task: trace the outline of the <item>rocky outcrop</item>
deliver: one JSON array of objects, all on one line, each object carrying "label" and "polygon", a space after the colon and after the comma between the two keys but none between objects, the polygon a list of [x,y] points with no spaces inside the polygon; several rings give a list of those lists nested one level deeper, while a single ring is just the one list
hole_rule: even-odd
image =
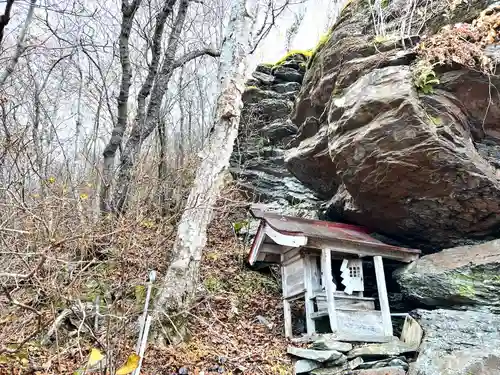
[{"label": "rocky outcrop", "polygon": [[[307,348],[289,348],[297,373],[324,375],[370,374],[457,375],[500,373],[500,315],[493,315],[500,312],[500,240],[485,242],[500,236],[500,77],[449,58],[447,40],[429,43],[425,36],[442,35],[441,26],[451,24],[448,35],[459,29],[471,33],[470,25],[453,25],[457,22],[471,22],[485,8],[495,2],[490,0],[467,2],[439,0],[433,2],[394,0],[379,2],[383,10],[378,19],[366,0],[350,0],[325,44],[319,47],[308,62],[300,55],[285,59],[274,66],[260,65],[249,82],[243,97],[245,103],[237,149],[231,162],[232,171],[241,187],[256,201],[272,203],[277,211],[297,216],[315,216],[319,203],[323,203],[323,215],[332,220],[360,224],[397,244],[421,248],[431,253],[403,269],[393,272],[398,265],[385,263],[391,311],[409,311],[411,305],[453,308],[457,310],[417,310],[414,315],[421,325],[407,315],[400,339],[387,343],[365,345],[342,343],[324,337]],[[472,57],[472,64],[483,64],[490,56],[492,65],[500,63],[498,30],[500,23],[500,9],[491,7],[488,14],[498,14],[489,46]],[[428,45],[437,46],[446,63],[431,66],[422,51]],[[365,283],[370,290],[370,270],[367,266]],[[474,39],[483,49],[482,39]]]},{"label": "rocky outcrop", "polygon": [[481,245],[453,248],[434,254],[425,256],[408,266],[394,273],[406,296],[428,306],[463,307],[478,309],[486,309],[496,312],[500,312],[500,240],[495,240]]},{"label": "rocky outcrop", "polygon": [[495,169],[476,149],[469,123],[470,119],[456,103],[456,97],[451,96],[448,91],[438,90],[432,96],[421,98],[412,84],[412,74],[408,66],[376,69],[366,74],[347,89],[343,95],[331,102],[328,118],[328,147],[336,175],[342,181],[343,187],[341,193],[333,198],[330,209],[350,221],[365,225],[387,234],[432,240],[436,244],[452,243],[477,234],[496,233],[500,225],[500,180]]},{"label": "rocky outcrop", "polygon": [[279,64],[275,66],[259,65],[250,80],[243,95],[243,108],[239,136],[231,160],[231,166],[230,170],[240,188],[248,194],[250,201],[269,203],[267,209],[273,210],[296,216],[316,217],[319,202],[315,195],[287,170],[284,164],[284,153],[287,146],[296,134],[298,129],[289,119],[295,98],[301,85],[305,69],[305,57],[299,54],[290,56]]},{"label": "rocky outcrop", "polygon": [[420,351],[416,362],[410,365],[409,375],[447,375],[498,374],[500,370],[500,316],[488,313],[465,311],[442,310],[426,311],[420,309],[417,313],[419,317],[419,322],[425,332],[424,341],[420,347]]},{"label": "rocky outcrop", "polygon": [[[327,42],[315,55],[307,72],[291,118],[298,129],[291,143],[294,147],[286,152],[285,163],[287,168],[305,185],[323,199],[330,200],[325,213],[329,219],[360,224],[409,245],[434,251],[438,249],[493,239],[500,234],[500,105],[500,77],[492,75],[488,77],[472,69],[456,66],[438,69],[439,84],[425,93],[416,86],[415,70],[416,50],[411,47],[419,43],[418,34],[432,34],[447,22],[471,21],[482,9],[495,2],[486,0],[452,6],[446,1],[433,2],[433,9],[426,8],[426,2],[419,2],[412,21],[407,24],[407,35],[416,35],[402,40],[398,33],[392,41],[390,32],[384,39],[376,38],[368,2],[352,0],[342,13]],[[408,2],[390,0],[384,13],[388,22],[385,29],[390,30],[402,21],[399,17],[391,17],[405,11]]]},{"label": "rocky outcrop", "polygon": [[404,354],[415,352],[418,348],[408,345],[398,340],[394,340],[394,341],[386,343],[380,344],[372,344],[364,345],[354,349],[347,353],[347,358],[351,359],[356,357],[371,358],[378,358],[383,357],[398,356]]},{"label": "rocky outcrop", "polygon": [[402,354],[415,352],[417,348],[408,345],[396,339],[394,341],[382,344],[376,344],[362,345],[353,349],[351,344],[347,343],[337,342],[326,335],[311,344],[312,349],[289,347],[287,352],[298,360],[295,361],[295,374],[302,374],[325,375],[352,375],[356,374],[363,375],[386,375],[390,374],[399,375],[404,375],[409,367],[407,359]]}]

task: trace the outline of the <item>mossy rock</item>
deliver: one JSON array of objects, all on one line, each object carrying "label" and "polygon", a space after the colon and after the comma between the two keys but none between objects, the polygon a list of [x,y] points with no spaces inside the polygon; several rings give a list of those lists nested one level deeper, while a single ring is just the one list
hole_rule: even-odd
[{"label": "mossy rock", "polygon": [[394,274],[404,293],[409,297],[426,305],[446,307],[464,306],[485,309],[495,312],[500,312],[500,257],[497,249],[500,241],[496,240],[479,245],[467,247],[467,246],[449,249],[433,254],[425,256],[408,266],[395,272]]},{"label": "mossy rock", "polygon": [[272,74],[272,70],[274,65],[269,63],[261,63],[263,64],[259,64],[256,68],[256,71],[259,72],[270,75]]},{"label": "mossy rock", "polygon": [[328,33],[320,37],[320,38],[317,44],[313,49],[313,51],[307,65],[307,69],[311,67],[314,60],[316,56],[324,47],[329,41],[333,33],[334,28],[331,28]]},{"label": "mossy rock", "polygon": [[307,61],[311,58],[312,54],[312,50],[291,50],[284,56],[273,65],[276,66],[283,65],[285,62],[290,61],[306,62]]}]

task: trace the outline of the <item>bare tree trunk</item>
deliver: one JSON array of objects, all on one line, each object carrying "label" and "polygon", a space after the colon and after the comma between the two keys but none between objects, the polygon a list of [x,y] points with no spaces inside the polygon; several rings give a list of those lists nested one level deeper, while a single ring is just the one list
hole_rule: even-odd
[{"label": "bare tree trunk", "polygon": [[[20,32],[17,44],[15,53],[5,70],[0,74],[0,86],[3,86],[8,77],[12,74],[21,56],[26,48],[25,44],[25,40],[29,26],[33,18],[34,10],[36,4],[36,0],[30,0],[30,4],[26,18],[22,28]],[[9,5],[7,3],[7,8]],[[2,30],[3,33],[3,27]]]},{"label": "bare tree trunk", "polygon": [[43,148],[43,129],[41,129],[41,117],[42,105],[41,96],[46,87],[49,82],[49,79],[52,73],[58,64],[65,59],[71,57],[73,53],[71,53],[61,57],[52,64],[40,86],[33,74],[33,83],[35,91],[34,94],[34,117],[31,132],[32,130],[32,141],[33,143],[36,172],[38,179],[39,188],[42,196],[45,196],[45,185],[44,181],[47,176],[44,170],[46,167],[46,163],[44,163]]},{"label": "bare tree trunk", "polygon": [[173,29],[170,34],[163,62],[162,67],[152,88],[151,95],[146,115],[144,122],[136,121],[122,153],[118,175],[117,188],[113,197],[113,206],[116,211],[120,213],[125,211],[130,190],[132,186],[132,173],[141,149],[143,143],[157,126],[161,104],[174,70],[191,60],[206,54],[213,56],[218,56],[217,52],[210,49],[205,49],[188,53],[176,61],[175,57],[178,47],[182,30],[183,29],[190,0],[181,0]]},{"label": "bare tree trunk", "polygon": [[116,211],[121,213],[125,211],[129,193],[132,185],[132,173],[143,142],[157,126],[159,119],[159,112],[163,98],[174,69],[174,60],[185,19],[189,5],[189,0],[182,0],[177,15],[173,30],[170,35],[161,70],[152,88],[151,97],[148,107],[146,117],[144,123],[136,121],[122,153],[118,175],[117,186],[113,199],[113,206]]},{"label": "bare tree trunk", "polygon": [[137,101],[138,103],[138,108],[136,122],[142,126],[146,118],[146,100],[149,96],[156,76],[157,76],[161,55],[161,50],[162,38],[166,21],[170,15],[177,0],[166,0],[162,9],[156,19],[155,29],[153,37],[152,60],[148,70],[148,75],[143,84],[139,93]]},{"label": "bare tree trunk", "polygon": [[178,98],[180,116],[179,121],[179,131],[180,135],[178,139],[179,145],[178,143],[177,168],[183,168],[184,164],[185,148],[185,128],[184,126],[185,122],[185,118],[183,98],[183,79],[184,69],[181,69],[178,86],[179,94],[179,100]]},{"label": "bare tree trunk", "polygon": [[2,42],[5,28],[9,22],[10,20],[10,14],[12,7],[13,4],[15,0],[7,0],[5,8],[4,13],[0,18],[0,43]]},{"label": "bare tree trunk", "polygon": [[[206,121],[205,106],[206,104],[204,101],[202,96],[200,95],[198,104],[200,109],[200,132],[199,136],[200,140],[199,144],[196,145],[197,149],[198,147],[203,148],[205,145],[206,131],[205,127]],[[202,92],[202,88],[203,88],[200,76],[197,75],[195,83],[199,92]]]},{"label": "bare tree trunk", "polygon": [[192,105],[194,104],[192,101],[192,99],[190,99],[190,105],[188,109],[188,147],[187,145],[188,151],[188,155],[191,155],[192,149],[192,125],[193,121],[192,110]]},{"label": "bare tree trunk", "polygon": [[166,127],[165,120],[161,119],[158,124],[159,155],[158,174],[158,184],[159,200],[161,216],[166,217],[169,211],[167,207],[167,186],[166,188],[167,180],[167,157],[166,134]]},{"label": "bare tree trunk", "polygon": [[35,89],[34,102],[34,110],[35,114],[33,123],[32,128],[32,135],[33,145],[34,149],[35,165],[37,169],[38,182],[41,196],[45,197],[45,189],[44,178],[46,177],[43,173],[43,163],[42,144],[43,146],[42,138],[40,132],[40,124],[41,102],[40,95],[43,89],[43,85],[40,87],[35,77],[34,82]]},{"label": "bare tree trunk", "polygon": [[78,190],[79,174],[78,172],[80,164],[79,165],[80,143],[80,136],[83,124],[82,113],[82,92],[84,83],[83,80],[84,79],[83,74],[81,67],[81,61],[80,54],[78,51],[76,65],[79,75],[79,85],[77,101],[77,115],[75,125],[74,152],[72,164],[68,172],[69,177],[72,189],[72,193],[77,203],[77,206],[82,224],[83,222],[83,207],[79,198]]},{"label": "bare tree trunk", "polygon": [[121,145],[123,137],[127,127],[128,117],[128,102],[132,76],[132,70],[129,55],[129,40],[134,18],[137,10],[143,0],[134,0],[132,4],[128,4],[128,0],[122,0],[122,18],[121,29],[119,39],[120,58],[122,73],[120,92],[118,99],[118,117],[117,122],[112,131],[111,138],[105,148],[103,154],[104,158],[103,163],[102,180],[100,194],[100,209],[102,213],[110,211],[109,202],[110,191],[114,172],[114,164],[116,152]]},{"label": "bare tree trunk", "polygon": [[[242,105],[241,98],[244,86],[250,35],[250,17],[246,9],[246,0],[234,0],[225,40],[223,44],[219,66],[219,77],[220,91],[213,121],[211,138],[200,155],[201,161],[196,174],[195,180],[187,201],[186,207],[180,220],[173,250],[173,260],[167,272],[155,306],[155,312],[159,318],[172,311],[180,311],[191,304],[194,296],[202,254],[207,238],[207,228],[211,220],[214,206],[222,185],[224,172],[228,165],[238,130]],[[176,336],[169,335],[171,340],[182,338],[182,326],[176,326]]]}]

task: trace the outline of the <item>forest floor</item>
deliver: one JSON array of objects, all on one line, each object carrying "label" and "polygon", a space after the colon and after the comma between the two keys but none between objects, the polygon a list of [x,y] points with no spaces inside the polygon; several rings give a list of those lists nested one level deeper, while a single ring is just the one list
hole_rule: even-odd
[{"label": "forest floor", "polygon": [[[159,283],[168,265],[167,248],[171,250],[176,228],[143,218],[135,223],[128,221],[112,231],[108,229],[106,237],[95,233],[84,245],[80,241],[77,247],[91,249],[80,261],[81,265],[69,272],[61,263],[47,261],[35,275],[33,280],[12,288],[8,295],[0,295],[0,374],[72,374],[86,362],[92,348],[96,348],[118,365],[124,362],[129,354],[133,352],[137,338],[137,320],[143,309],[148,271],[155,268]],[[240,195],[231,190],[220,201],[211,226],[201,268],[197,302],[187,314],[189,340],[181,345],[159,346],[149,341],[141,371],[145,375],[234,373],[282,375],[292,373],[290,360],[286,357],[286,341],[283,336],[281,296],[279,277],[275,272],[262,273],[251,270],[245,263],[249,248],[235,235],[234,224],[244,222],[248,216]],[[48,345],[39,344],[59,315],[72,306],[91,303],[101,294],[101,312],[106,316],[95,331],[92,323],[73,314],[58,326]],[[74,246],[58,248],[58,259],[75,255]],[[95,241],[105,237],[106,241]]]},{"label": "forest floor", "polygon": [[154,362],[148,358],[165,358],[164,368],[170,371],[184,366],[195,374],[201,371],[211,370],[216,373],[277,374],[292,374],[290,361],[286,356],[286,342],[282,334],[283,327],[280,282],[274,274],[265,275],[249,269],[244,265],[248,250],[234,234],[231,223],[240,222],[246,218],[240,211],[223,220],[215,219],[210,231],[209,241],[202,264],[201,279],[205,293],[190,312],[189,327],[192,336],[189,342],[180,346],[174,346],[164,349],[151,350],[146,358],[150,364]]}]

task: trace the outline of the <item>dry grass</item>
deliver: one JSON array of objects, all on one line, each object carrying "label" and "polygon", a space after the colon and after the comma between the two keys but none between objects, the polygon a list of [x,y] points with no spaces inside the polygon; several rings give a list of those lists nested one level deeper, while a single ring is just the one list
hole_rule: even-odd
[{"label": "dry grass", "polygon": [[[149,351],[149,357],[157,361],[159,357],[165,358],[163,371],[174,371],[182,367],[187,367],[191,373],[211,369],[217,372],[218,368],[234,373],[243,372],[249,374],[291,374],[290,362],[286,357],[286,343],[282,334],[282,316],[279,284],[274,277],[260,274],[245,267],[244,260],[248,251],[234,235],[231,223],[240,221],[246,217],[243,210],[229,213],[220,213],[210,229],[209,241],[202,264],[201,275],[201,284],[203,291],[197,304],[189,313],[189,330],[192,338],[188,343],[178,346]],[[272,325],[271,329],[256,320],[259,315],[265,318]]]},{"label": "dry grass", "polygon": [[[146,215],[130,216],[117,220],[110,218],[95,224],[86,205],[87,199],[77,202],[68,198],[54,200],[55,195],[50,194],[45,198],[35,198],[39,201],[9,206],[17,228],[22,227],[25,232],[2,232],[3,245],[0,257],[5,267],[0,274],[0,281],[3,293],[0,293],[0,366],[27,370],[38,369],[52,373],[72,373],[85,358],[91,346],[114,351],[118,361],[126,355],[129,342],[135,334],[134,325],[143,303],[137,293],[144,284],[149,270],[154,269],[163,274],[167,264],[167,249],[171,248],[174,232],[173,226],[166,220],[153,220]],[[64,309],[95,301],[98,295],[101,300],[102,312],[105,316],[101,320],[97,332],[81,325],[77,317],[65,320],[48,346],[40,346],[40,342],[56,318]],[[16,350],[21,343],[21,351]]]},{"label": "dry grass", "polygon": [[[3,202],[0,260],[3,266],[0,276],[0,374],[71,374],[85,362],[91,347],[97,347],[119,365],[132,352],[137,336],[137,319],[142,311],[146,281],[149,270],[157,270],[159,280],[166,270],[175,234],[176,215],[164,218],[158,216],[154,207],[143,205],[121,219],[111,218],[96,220],[91,202],[94,192],[90,186],[83,187],[78,199],[70,198],[56,181],[47,181],[46,195],[21,198],[8,192]],[[247,218],[239,193],[228,188],[220,203],[209,236],[209,241],[202,264],[198,302],[187,314],[191,340],[179,346],[158,347],[150,343],[141,374],[164,374],[184,366],[192,370],[206,370],[216,365],[232,371],[241,370],[248,374],[290,374],[282,337],[280,292],[275,279],[247,269],[244,264],[246,250],[234,233],[232,224]],[[94,314],[90,310],[85,317],[73,315],[60,325],[47,346],[39,344],[59,314],[65,309],[94,302],[99,295],[101,312],[98,329],[93,330]],[[271,330],[255,319],[260,314],[274,324]]]},{"label": "dry grass", "polygon": [[417,49],[417,52],[421,59],[433,65],[446,65],[450,66],[456,64],[467,67],[471,69],[476,69],[488,74],[492,73],[493,65],[491,60],[485,55],[483,50],[487,45],[496,44],[500,44],[500,6],[497,6],[481,13],[479,17],[470,24],[464,23],[443,27],[440,32],[422,41]]}]

